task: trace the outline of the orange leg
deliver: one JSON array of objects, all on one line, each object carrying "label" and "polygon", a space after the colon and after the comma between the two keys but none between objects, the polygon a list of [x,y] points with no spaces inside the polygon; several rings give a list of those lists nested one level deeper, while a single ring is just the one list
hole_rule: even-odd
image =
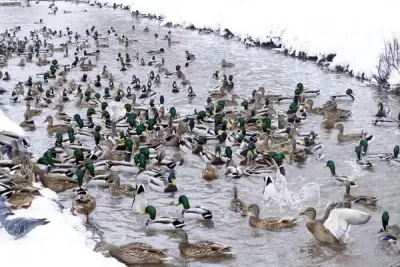
[{"label": "orange leg", "polygon": [[27,209],[31,206],[32,202],[31,202],[27,205],[23,205],[21,206],[22,208]]}]

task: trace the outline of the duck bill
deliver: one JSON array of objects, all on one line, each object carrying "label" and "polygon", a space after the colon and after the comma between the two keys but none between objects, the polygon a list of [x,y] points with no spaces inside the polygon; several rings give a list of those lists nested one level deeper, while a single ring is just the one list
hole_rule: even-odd
[{"label": "duck bill", "polygon": [[175,202],[173,203],[175,206],[179,206],[181,204],[179,202]]},{"label": "duck bill", "polygon": [[143,212],[139,213],[139,215],[144,216],[142,215],[146,215],[146,211],[141,211]]},{"label": "duck bill", "polygon": [[171,183],[174,185],[176,185],[176,179],[171,179]]}]

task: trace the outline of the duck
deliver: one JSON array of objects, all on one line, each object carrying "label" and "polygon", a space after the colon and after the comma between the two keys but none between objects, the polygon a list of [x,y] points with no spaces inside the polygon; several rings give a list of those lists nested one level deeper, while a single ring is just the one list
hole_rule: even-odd
[{"label": "duck", "polygon": [[161,264],[172,259],[166,255],[164,250],[155,248],[148,244],[137,242],[133,242],[126,244],[117,246],[117,245],[105,243],[106,242],[99,242],[95,247],[96,252],[104,250],[112,257],[125,264],[129,266],[135,265],[148,264]]},{"label": "duck", "polygon": [[146,196],[146,192],[145,188],[143,184],[140,184],[136,186],[136,194],[134,195],[131,207],[131,209],[133,213],[138,214],[142,212],[148,205],[147,199]]},{"label": "duck", "polygon": [[35,116],[39,116],[42,112],[42,110],[38,109],[31,109],[31,105],[28,100],[26,104],[26,110],[24,114],[24,117],[28,117],[26,118],[30,119]]},{"label": "duck", "polygon": [[235,64],[231,62],[227,62],[225,59],[222,59],[221,63],[221,67],[224,68],[230,68],[235,67]]},{"label": "duck", "polygon": [[376,115],[374,116],[380,118],[386,117],[389,117],[391,112],[389,108],[385,108],[382,103],[381,101],[378,105],[378,111]]},{"label": "duck", "polygon": [[347,181],[343,181],[343,183],[345,187],[345,191],[343,199],[346,201],[350,202],[359,203],[366,206],[375,206],[377,202],[380,198],[373,197],[369,196],[355,195],[351,195],[350,190],[350,183]]},{"label": "duck", "polygon": [[175,237],[180,238],[179,247],[180,253],[184,256],[188,257],[199,258],[204,258],[211,257],[209,258],[224,257],[231,257],[237,254],[235,250],[229,246],[223,244],[207,241],[199,241],[195,243],[190,243],[188,240],[188,236],[186,232],[182,229],[177,229],[171,234],[170,238]]},{"label": "duck", "polygon": [[28,131],[35,131],[36,129],[36,128],[34,120],[30,119],[26,116],[23,118],[25,118],[24,121],[21,122],[19,126],[25,130]]},{"label": "duck", "polygon": [[47,131],[50,132],[59,132],[64,133],[68,132],[69,126],[70,125],[63,125],[61,124],[57,125],[53,125],[53,118],[50,114],[49,116],[47,116],[44,122],[44,123],[46,122],[48,123],[47,127]]},{"label": "duck", "polygon": [[35,170],[35,175],[40,179],[38,180],[42,183],[43,187],[48,188],[53,191],[57,193],[60,193],[65,191],[71,189],[78,187],[78,181],[65,176],[64,176],[49,177],[45,175],[45,172],[38,168],[36,169]]},{"label": "duck", "polygon": [[22,207],[20,208],[28,209],[31,205],[33,201],[36,197],[40,197],[42,196],[38,188],[30,186],[21,187],[15,186],[5,192],[3,190],[2,195],[8,196],[7,197],[7,202],[11,204],[11,208],[16,209]]},{"label": "duck", "polygon": [[176,175],[175,170],[170,170],[169,174],[167,178],[167,181],[165,181],[165,179],[154,178],[150,178],[149,183],[149,187],[153,190],[158,192],[162,192],[167,193],[175,192],[178,190],[176,184]]},{"label": "duck", "polygon": [[178,201],[178,202],[173,203],[177,206],[182,205],[183,207],[182,213],[181,213],[183,218],[188,219],[200,219],[211,220],[213,216],[212,212],[206,208],[199,206],[192,208],[190,206],[188,198],[184,195],[179,196]]},{"label": "duck", "polygon": [[331,100],[336,101],[354,101],[355,99],[353,91],[349,88],[350,89],[347,89],[345,94],[343,95],[331,95],[330,98]]},{"label": "duck", "polygon": [[208,181],[210,181],[215,180],[220,178],[220,175],[217,169],[210,163],[206,163],[206,167],[202,172],[202,178]]},{"label": "duck", "polygon": [[337,139],[340,142],[344,142],[357,141],[361,139],[363,135],[361,134],[363,133],[357,134],[344,134],[344,127],[342,123],[338,123],[335,128],[338,130]]},{"label": "duck", "polygon": [[357,185],[354,179],[347,176],[341,176],[336,174],[335,165],[335,164],[332,160],[328,160],[325,167],[328,167],[330,170],[332,178],[333,177],[338,181],[342,183],[345,181],[349,181],[350,185],[353,186],[357,186]]},{"label": "duck", "polygon": [[196,94],[193,89],[192,86],[189,86],[188,89],[188,97],[191,98],[196,96]]},{"label": "duck", "polygon": [[371,162],[369,160],[363,159],[361,157],[362,149],[360,145],[355,148],[356,156],[357,156],[356,163],[364,168],[371,168],[373,166]]},{"label": "duck", "polygon": [[156,218],[156,210],[154,206],[150,205],[148,205],[145,209],[145,210],[140,213],[140,215],[144,215],[148,214],[150,218],[147,220],[146,225],[148,228],[156,230],[172,231],[176,229],[183,228],[185,225],[183,220],[178,220],[178,218],[172,217],[161,217],[157,219]]},{"label": "duck", "polygon": [[232,199],[230,203],[229,209],[241,215],[242,216],[247,216],[247,206],[244,201],[240,200],[238,196],[238,190],[236,186],[234,186],[233,189],[233,195]]},{"label": "duck", "polygon": [[119,196],[134,197],[136,193],[136,188],[130,185],[121,185],[119,175],[115,172],[111,172],[106,178],[105,180],[112,195]]},{"label": "duck", "polygon": [[316,212],[315,208],[311,207],[307,208],[299,214],[307,217],[306,227],[316,240],[322,243],[332,244],[339,243],[345,243],[351,225],[361,225],[366,223],[370,220],[371,216],[370,214],[361,211],[348,208],[334,208],[335,203],[332,205],[328,205],[325,211],[324,219],[316,219]]},{"label": "duck", "polygon": [[71,212],[74,216],[76,211],[80,214],[84,214],[86,217],[86,223],[89,223],[89,215],[95,210],[96,206],[96,199],[88,193],[87,189],[81,188],[79,188],[76,192],[76,196],[73,198],[72,203]]},{"label": "duck", "polygon": [[300,220],[295,218],[285,219],[281,219],[271,218],[263,219],[259,218],[260,210],[259,206],[255,204],[250,204],[246,209],[246,210],[250,216],[249,221],[250,226],[267,230],[277,230],[294,227]]},{"label": "duck", "polygon": [[263,177],[264,181],[264,186],[263,197],[262,197],[264,201],[269,201],[277,197],[277,191],[275,187],[275,185],[272,178],[269,176],[265,177]]},{"label": "duck", "polygon": [[399,226],[395,224],[393,225],[389,225],[389,217],[390,219],[389,212],[387,211],[383,211],[381,217],[382,227],[379,232],[378,234],[384,233],[387,235],[383,237],[382,240],[390,241],[392,239],[396,239],[397,241],[397,238],[400,233],[400,228]]}]

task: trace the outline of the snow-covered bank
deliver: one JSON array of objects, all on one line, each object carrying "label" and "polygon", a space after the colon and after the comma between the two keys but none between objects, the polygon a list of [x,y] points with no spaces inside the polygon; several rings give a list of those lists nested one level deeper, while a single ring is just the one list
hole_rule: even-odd
[{"label": "snow-covered bank", "polygon": [[390,39],[400,33],[400,25],[397,13],[400,7],[400,1],[394,0],[347,1],[343,0],[330,1],[310,0],[299,1],[295,0],[283,0],[279,1],[265,0],[168,0],[117,0],[117,3],[130,6],[132,11],[138,10],[142,13],[156,14],[165,17],[163,24],[169,23],[178,24],[184,27],[191,26],[216,30],[227,28],[236,35],[242,38],[250,36],[256,41],[263,43],[273,42],[277,46],[282,46],[281,52],[285,51],[292,56],[306,56],[320,62],[326,58],[335,55],[331,63],[324,63],[328,69],[345,71],[355,76],[370,79],[375,72],[379,54],[383,51],[384,40]]},{"label": "snow-covered bank", "polygon": [[65,267],[69,267],[73,266],[78,267],[90,266],[105,267],[115,267],[126,266],[111,258],[106,258],[92,250],[94,243],[89,237],[90,234],[82,223],[82,219],[79,217],[72,216],[68,210],[60,211],[58,204],[51,199],[57,199],[57,195],[52,191],[44,188],[41,192],[45,197],[35,199],[29,209],[15,210],[16,217],[46,218],[51,222],[47,225],[38,227],[22,238],[17,240],[8,234],[4,229],[0,229],[0,250],[2,265],[6,266],[31,266],[52,267],[56,266]]}]

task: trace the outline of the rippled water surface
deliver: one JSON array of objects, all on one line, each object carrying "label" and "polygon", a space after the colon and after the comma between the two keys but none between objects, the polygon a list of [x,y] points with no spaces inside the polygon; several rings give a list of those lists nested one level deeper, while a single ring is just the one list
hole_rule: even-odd
[{"label": "rippled water surface", "polygon": [[[176,194],[163,194],[148,190],[149,203],[155,205],[159,215],[176,215],[180,209],[169,204],[181,194],[186,194],[193,205],[200,204],[209,208],[214,214],[212,224],[191,222],[185,227],[191,240],[206,239],[232,245],[239,252],[235,259],[219,262],[204,262],[188,261],[179,257],[177,239],[169,240],[167,235],[150,232],[143,229],[147,216],[136,216],[130,213],[131,199],[113,198],[108,193],[97,188],[90,189],[98,204],[91,218],[103,233],[107,241],[119,244],[135,241],[144,241],[161,248],[168,248],[170,255],[177,259],[170,266],[386,266],[397,262],[398,256],[389,253],[380,247],[375,235],[380,228],[380,215],[384,209],[390,211],[392,224],[400,221],[397,205],[399,198],[398,167],[377,161],[372,171],[362,170],[355,162],[354,144],[338,145],[336,139],[336,132],[327,132],[320,129],[321,117],[310,115],[307,123],[301,126],[302,131],[315,130],[324,146],[325,159],[319,162],[310,157],[305,165],[297,166],[286,163],[288,189],[295,194],[306,184],[315,183],[320,184],[320,199],[312,201],[320,215],[328,201],[341,199],[344,189],[331,182],[328,170],[324,168],[326,159],[335,160],[338,174],[345,174],[356,178],[359,186],[353,191],[382,197],[376,210],[367,210],[361,206],[353,207],[369,212],[373,215],[369,223],[362,226],[352,227],[348,244],[340,248],[318,244],[310,236],[303,221],[293,229],[281,232],[270,232],[249,227],[247,219],[228,211],[233,183],[238,186],[241,198],[248,203],[257,203],[261,208],[261,216],[295,216],[308,204],[278,205],[265,204],[262,200],[263,182],[261,178],[244,177],[238,180],[232,180],[224,177],[211,183],[207,183],[199,177],[205,163],[194,155],[185,155],[185,165],[177,169],[177,182],[179,190]],[[211,78],[212,73],[219,68],[220,61],[224,58],[235,63],[235,68],[220,72],[235,75],[235,93],[242,97],[249,97],[253,89],[264,86],[267,91],[291,95],[297,82],[303,82],[308,89],[321,89],[321,95],[314,100],[316,106],[326,103],[330,94],[343,93],[346,88],[352,88],[356,96],[356,101],[340,106],[352,111],[353,116],[345,125],[346,130],[353,132],[365,129],[376,137],[370,147],[370,152],[390,152],[399,139],[398,128],[373,127],[370,122],[376,110],[377,103],[381,102],[390,107],[395,114],[399,111],[397,98],[366,86],[361,82],[344,75],[324,71],[312,63],[287,57],[259,48],[246,49],[242,44],[217,37],[200,35],[196,32],[177,28],[169,29],[159,26],[159,21],[132,18],[128,11],[116,11],[66,3],[58,3],[60,14],[56,16],[48,15],[48,3],[43,2],[30,8],[0,7],[0,31],[20,25],[24,33],[42,26],[32,24],[42,18],[48,27],[59,30],[67,27],[84,35],[84,31],[94,25],[99,32],[105,34],[112,25],[120,35],[124,34],[140,41],[127,49],[114,38],[110,38],[110,47],[102,50],[97,66],[89,75],[92,80],[100,73],[103,65],[107,65],[116,80],[116,86],[122,81],[126,86],[134,73],[142,82],[147,80],[146,76],[154,67],[143,67],[134,62],[133,67],[124,73],[118,71],[117,53],[129,52],[131,57],[138,51],[148,62],[149,58],[145,51],[165,48],[166,67],[173,71],[176,64],[185,65],[185,49],[195,54],[197,58],[190,67],[183,70],[198,95],[193,101],[189,101],[184,90],[176,95],[171,94],[172,79],[162,79],[161,87],[155,89],[157,99],[160,94],[164,95],[168,106],[174,105],[182,115],[192,113],[193,109],[203,107],[210,88],[218,85],[217,81]],[[17,81],[26,81],[30,74],[34,77],[45,69],[32,64],[22,68],[16,66],[19,59],[14,56],[3,70],[9,71],[13,81],[7,82],[0,81],[0,86],[10,90]],[[29,135],[36,156],[52,145],[54,139],[47,134],[43,121],[47,115],[56,113],[47,108],[40,117],[34,117],[38,129]],[[4,110],[18,123],[23,120],[24,104],[10,104],[9,97],[10,92],[0,97]],[[164,36],[168,30],[172,31],[173,39],[181,43],[168,47],[165,41],[154,39],[154,33]],[[62,53],[56,53],[54,57],[63,65],[73,62],[73,57],[64,58]],[[83,117],[86,110],[77,110],[71,102],[66,110],[72,115],[79,112]],[[79,79],[82,74],[75,70],[69,74],[68,79]],[[69,208],[70,202],[68,193],[61,196],[65,205]],[[134,177],[126,177],[123,182],[134,183]],[[146,25],[151,29],[149,33],[142,32]],[[57,39],[50,41],[59,44],[63,39]],[[63,14],[63,10],[71,10],[72,14]],[[276,108],[287,109],[286,104]],[[132,31],[131,26],[136,25],[136,30]],[[94,46],[88,50],[95,51]]]}]

